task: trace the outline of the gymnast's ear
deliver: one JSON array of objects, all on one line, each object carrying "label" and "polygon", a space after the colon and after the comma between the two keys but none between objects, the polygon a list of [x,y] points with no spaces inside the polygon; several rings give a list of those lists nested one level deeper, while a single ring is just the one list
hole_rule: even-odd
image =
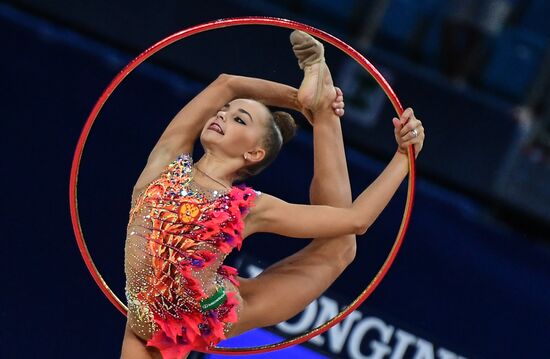
[{"label": "gymnast's ear", "polygon": [[264,149],[258,147],[258,148],[255,149],[244,153],[244,158],[247,163],[251,164],[255,164],[261,162],[265,157],[266,153]]}]

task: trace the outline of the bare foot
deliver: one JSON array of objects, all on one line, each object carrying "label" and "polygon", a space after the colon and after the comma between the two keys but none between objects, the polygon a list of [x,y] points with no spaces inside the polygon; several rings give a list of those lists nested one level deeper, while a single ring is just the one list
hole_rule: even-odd
[{"label": "bare foot", "polygon": [[329,107],[337,96],[328,67],[325,62],[324,55],[324,48],[322,44],[307,33],[300,31],[293,31],[290,37],[290,40],[293,46],[293,50],[298,60],[300,68],[304,70],[304,78],[298,91],[298,100],[304,108],[313,112],[323,107]]}]

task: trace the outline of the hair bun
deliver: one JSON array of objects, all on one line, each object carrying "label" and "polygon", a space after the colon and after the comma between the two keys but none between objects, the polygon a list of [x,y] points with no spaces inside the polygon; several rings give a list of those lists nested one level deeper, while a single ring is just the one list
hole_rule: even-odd
[{"label": "hair bun", "polygon": [[297,126],[295,121],[292,116],[288,113],[283,111],[274,111],[273,114],[273,118],[275,123],[281,132],[283,140],[283,144],[285,144],[292,139],[295,135],[297,130]]}]

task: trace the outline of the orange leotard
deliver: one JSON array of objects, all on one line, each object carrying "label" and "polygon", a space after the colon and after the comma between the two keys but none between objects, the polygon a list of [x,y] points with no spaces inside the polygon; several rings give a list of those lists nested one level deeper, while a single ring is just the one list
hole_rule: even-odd
[{"label": "orange leotard", "polygon": [[[147,341],[147,345],[157,347],[161,352],[164,359],[177,358],[195,349],[204,349],[216,344],[225,337],[225,333],[238,318],[238,311],[242,303],[237,287],[236,269],[221,264],[234,247],[240,249],[242,241],[243,220],[259,193],[246,186],[234,186],[227,192],[212,191],[201,187],[193,181],[193,161],[190,154],[184,153],[171,162],[159,177],[148,185],[135,199],[130,212],[125,249],[126,295],[128,303],[128,322],[134,332]],[[201,307],[201,301],[211,299],[214,294],[223,289],[227,292],[214,309],[206,310]]]}]

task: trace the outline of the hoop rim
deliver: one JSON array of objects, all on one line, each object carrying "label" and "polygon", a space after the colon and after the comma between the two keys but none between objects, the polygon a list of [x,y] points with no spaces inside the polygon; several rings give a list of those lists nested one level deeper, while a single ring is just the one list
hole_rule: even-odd
[{"label": "hoop rim", "polygon": [[[120,299],[116,296],[102,277],[94,263],[86,244],[80,223],[78,209],[77,188],[79,168],[85,144],[93,124],[106,101],[126,76],[148,58],[162,49],[173,43],[196,34],[221,28],[245,25],[265,25],[304,31],[311,35],[323,40],[344,52],[373,76],[392,104],[399,117],[403,113],[403,108],[393,89],[374,66],[362,55],[348,44],[334,36],[320,29],[296,21],[275,17],[251,16],[220,19],[190,27],[175,33],[159,41],[141,53],[121,70],[104,91],[94,106],[85,123],[82,130],[74,152],[70,175],[69,190],[69,197],[71,218],[73,229],[79,249],[88,270],[104,294],[119,311],[126,315],[127,309]],[[255,354],[264,353],[286,348],[296,344],[302,343],[326,331],[343,320],[348,315],[362,304],[372,293],[380,283],[393,263],[403,241],[409,224],[414,201],[415,185],[415,157],[414,148],[411,144],[408,149],[409,175],[406,203],[399,230],[393,245],[384,262],[372,280],[354,301],[333,318],[327,322],[299,336],[276,343],[251,347],[234,348],[224,347],[214,347],[202,352],[232,355]]]}]

